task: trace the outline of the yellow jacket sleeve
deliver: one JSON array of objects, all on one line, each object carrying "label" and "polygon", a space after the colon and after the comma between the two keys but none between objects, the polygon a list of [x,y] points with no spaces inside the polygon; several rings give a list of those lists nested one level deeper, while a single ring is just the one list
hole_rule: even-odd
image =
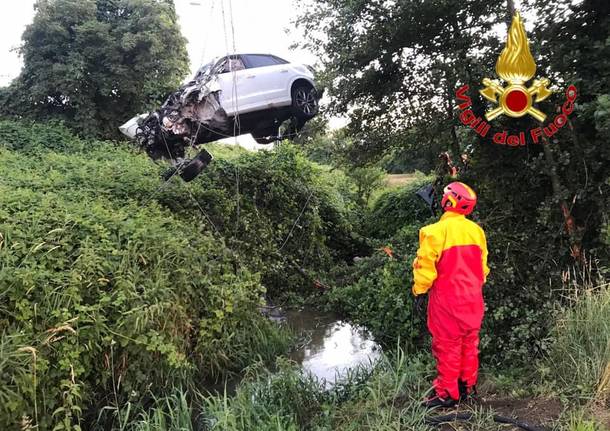
[{"label": "yellow jacket sleeve", "polygon": [[435,225],[430,225],[420,229],[419,235],[419,248],[417,252],[417,256],[413,263],[413,269],[414,283],[412,289],[412,293],[417,296],[426,293],[432,286],[437,277],[436,264],[440,258],[442,251],[443,244],[442,231]]},{"label": "yellow jacket sleeve", "polygon": [[484,282],[486,282],[488,274],[489,274],[490,270],[488,266],[487,260],[488,258],[488,251],[486,239],[485,235],[483,231],[481,231],[482,233],[482,240],[480,245],[482,252],[482,265],[484,276]]}]

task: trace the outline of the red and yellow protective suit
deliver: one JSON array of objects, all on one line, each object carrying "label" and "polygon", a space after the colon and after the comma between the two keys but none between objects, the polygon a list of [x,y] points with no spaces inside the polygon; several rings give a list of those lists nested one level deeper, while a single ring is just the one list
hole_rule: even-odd
[{"label": "red and yellow protective suit", "polygon": [[482,229],[463,215],[449,211],[444,213],[439,222],[423,227],[420,231],[420,245],[413,266],[414,277],[413,294],[418,295],[429,292],[428,313],[428,328],[432,336],[432,351],[437,363],[438,375],[433,384],[438,395],[445,398],[449,396],[454,399],[459,399],[458,378],[470,386],[476,385],[478,372],[479,334],[484,312],[482,288],[488,274],[486,238]]}]

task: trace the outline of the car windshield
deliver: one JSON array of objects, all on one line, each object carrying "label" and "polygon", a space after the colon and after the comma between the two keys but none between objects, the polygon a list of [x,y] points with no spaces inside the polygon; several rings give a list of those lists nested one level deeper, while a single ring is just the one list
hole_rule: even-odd
[{"label": "car windshield", "polygon": [[198,79],[210,73],[212,68],[215,64],[217,60],[214,60],[200,67],[195,76],[195,79]]}]

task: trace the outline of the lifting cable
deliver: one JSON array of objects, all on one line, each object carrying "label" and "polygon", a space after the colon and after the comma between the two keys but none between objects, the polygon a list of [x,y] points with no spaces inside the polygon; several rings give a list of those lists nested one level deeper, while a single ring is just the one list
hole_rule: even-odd
[{"label": "lifting cable", "polygon": [[[232,94],[234,98],[236,108],[233,127],[234,145],[238,146],[237,136],[241,134],[241,125],[240,121],[237,88],[237,71],[231,69],[232,77]],[[238,233],[240,218],[240,188],[239,190],[240,178],[239,165],[235,163],[236,193],[236,209],[235,232]],[[232,3],[232,0],[228,0],[229,4],[229,14],[231,30],[232,46],[232,53],[236,55],[236,47],[234,19]]]},{"label": "lifting cable", "polygon": [[211,0],[210,5],[210,10],[207,27],[203,44],[203,46],[199,63],[199,68],[201,68],[204,64],[207,47],[208,42],[210,37],[211,30],[211,22],[213,18],[214,11],[216,0]]},{"label": "lifting cable", "polygon": [[[221,10],[224,34],[225,46],[225,50],[227,54],[227,62],[232,78],[232,83],[231,100],[235,113],[233,120],[233,133],[234,145],[238,146],[237,136],[241,134],[241,127],[239,115],[239,107],[237,87],[237,70],[235,70],[232,57],[236,55],[236,45],[234,20],[232,4],[232,0],[228,0],[229,12],[229,21],[231,29],[231,38],[232,52],[229,51],[229,47],[227,25],[227,21],[225,11],[225,0],[221,0]],[[239,167],[236,163],[235,168],[236,188],[235,186],[236,209],[235,232],[238,230],[240,218],[240,202],[239,179]]]},{"label": "lifting cable", "polygon": [[278,254],[284,247],[288,242],[292,234],[300,219],[304,213],[314,193],[312,189],[310,192],[308,197],[299,214],[295,220],[289,232],[280,248],[277,251]]}]

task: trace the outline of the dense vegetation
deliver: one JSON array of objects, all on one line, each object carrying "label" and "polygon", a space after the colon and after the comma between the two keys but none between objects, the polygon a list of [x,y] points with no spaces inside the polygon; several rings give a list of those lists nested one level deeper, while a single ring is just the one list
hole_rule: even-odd
[{"label": "dense vegetation", "polygon": [[349,198],[329,183],[323,172],[288,145],[275,152],[223,155],[195,184],[187,185],[178,180],[162,186],[157,180],[160,168],[142,156],[110,142],[80,140],[61,125],[1,121],[0,126],[0,200],[1,264],[0,330],[2,334],[1,389],[2,427],[8,427],[25,414],[44,427],[95,422],[102,407],[117,406],[126,402],[145,403],[150,393],[163,393],[164,388],[218,377],[244,368],[257,358],[269,361],[287,348],[290,338],[260,316],[257,307],[263,303],[264,292],[313,291],[315,276],[349,258],[354,242],[350,239]]}]

